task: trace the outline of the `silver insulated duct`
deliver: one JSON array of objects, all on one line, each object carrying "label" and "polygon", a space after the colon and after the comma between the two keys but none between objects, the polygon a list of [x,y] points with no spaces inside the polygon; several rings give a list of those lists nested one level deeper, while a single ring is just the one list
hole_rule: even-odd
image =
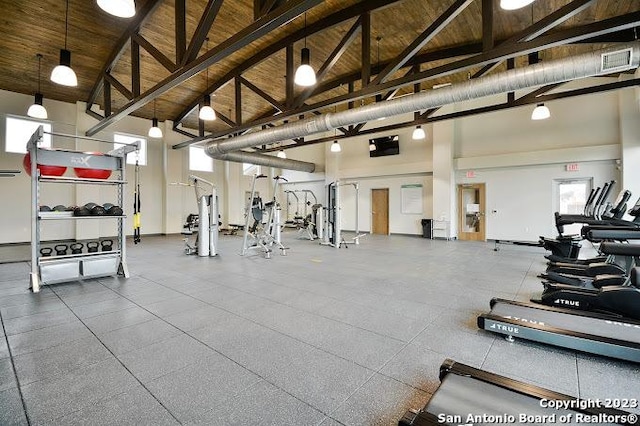
[{"label": "silver insulated duct", "polygon": [[207,150],[206,152],[212,157],[220,160],[244,163],[248,163],[262,166],[301,171],[312,173],[315,169],[315,164],[313,163],[306,162],[289,159],[284,159],[277,157],[258,153],[241,151],[224,153],[218,153],[213,155]]},{"label": "silver insulated duct", "polygon": [[[592,52],[568,58],[534,64],[523,68],[509,70],[503,73],[482,77],[436,90],[430,90],[388,101],[336,113],[328,113],[323,115],[220,141],[210,141],[205,146],[205,152],[214,158],[220,158],[224,154],[259,145],[263,145],[306,136],[346,126],[402,114],[439,107],[450,104],[503,93],[550,84],[565,82],[576,79],[609,74],[637,68],[640,63],[640,42],[634,42],[611,49]],[[301,164],[313,164],[279,158],[280,168],[300,170]],[[260,154],[256,154],[261,157],[273,158]]]}]

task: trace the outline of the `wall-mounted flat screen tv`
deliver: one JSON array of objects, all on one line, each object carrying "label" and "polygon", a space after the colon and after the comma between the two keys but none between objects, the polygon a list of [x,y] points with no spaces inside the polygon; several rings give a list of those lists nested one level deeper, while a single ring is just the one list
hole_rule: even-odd
[{"label": "wall-mounted flat screen tv", "polygon": [[374,150],[370,150],[370,157],[378,157],[392,155],[399,155],[399,138],[397,134],[392,136],[388,136],[370,139],[369,141],[370,145],[374,145],[376,149]]}]

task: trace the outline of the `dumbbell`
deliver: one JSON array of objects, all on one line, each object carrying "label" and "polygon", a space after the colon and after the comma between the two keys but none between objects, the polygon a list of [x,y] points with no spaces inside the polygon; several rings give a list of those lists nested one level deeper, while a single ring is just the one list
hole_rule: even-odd
[{"label": "dumbbell", "polygon": [[42,205],[39,207],[39,211],[42,212],[50,212],[53,210],[47,205]]},{"label": "dumbbell", "polygon": [[65,244],[59,244],[54,246],[55,251],[57,256],[67,255],[68,246]]},{"label": "dumbbell", "polygon": [[53,251],[53,249],[49,247],[44,247],[40,249],[40,253],[43,257],[47,257],[52,255]]},{"label": "dumbbell", "polygon": [[103,206],[99,205],[94,205],[90,210],[92,216],[102,216],[107,214],[105,209]]},{"label": "dumbbell", "polygon": [[62,212],[66,211],[67,207],[63,205],[56,205],[53,209],[53,211],[58,212]]},{"label": "dumbbell", "polygon": [[123,215],[123,211],[122,208],[116,205],[112,205],[111,207],[106,210],[107,214],[113,216],[121,216]]},{"label": "dumbbell", "polygon": [[71,250],[71,254],[81,254],[84,247],[84,244],[80,243],[74,243],[69,246]]},{"label": "dumbbell", "polygon": [[89,241],[91,242],[87,242],[86,247],[87,245],[87,252],[89,253],[93,253],[98,252],[100,244],[98,243],[100,242],[93,241]]},{"label": "dumbbell", "polygon": [[74,216],[89,216],[91,213],[89,209],[85,206],[79,206],[74,208]]},{"label": "dumbbell", "polygon": [[103,240],[100,242],[102,249],[102,251],[111,251],[113,246],[113,241],[110,239],[105,239],[107,240]]}]

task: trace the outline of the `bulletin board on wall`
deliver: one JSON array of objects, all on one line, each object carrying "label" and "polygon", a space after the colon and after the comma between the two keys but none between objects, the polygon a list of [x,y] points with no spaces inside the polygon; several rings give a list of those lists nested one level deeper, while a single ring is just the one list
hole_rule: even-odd
[{"label": "bulletin board on wall", "polygon": [[401,204],[402,202],[401,211],[404,214],[422,214],[423,210],[423,184],[408,184],[401,186]]}]

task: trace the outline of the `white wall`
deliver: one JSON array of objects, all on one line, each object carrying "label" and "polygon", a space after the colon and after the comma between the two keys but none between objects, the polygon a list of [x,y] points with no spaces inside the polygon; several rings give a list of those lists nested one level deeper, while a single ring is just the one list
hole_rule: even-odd
[{"label": "white wall", "polygon": [[[491,239],[536,240],[541,235],[552,236],[556,234],[553,222],[554,204],[553,183],[555,179],[580,177],[592,178],[595,186],[601,185],[604,181],[621,178],[616,161],[622,157],[619,100],[629,89],[548,102],[552,115],[549,120],[530,121],[531,106],[467,117],[455,120],[455,155],[456,183],[484,182],[486,186],[486,201],[487,215],[486,238]],[[454,106],[456,110],[482,106],[490,102],[504,101],[505,94]],[[563,90],[587,85],[607,83],[609,79],[600,78],[568,84]],[[580,172],[565,172],[565,164],[579,162]],[[465,178],[468,170],[475,172],[475,178]],[[620,182],[613,195],[622,187]],[[638,117],[636,112],[631,117]]]},{"label": "white wall", "polygon": [[[475,178],[467,178],[464,170],[456,172],[456,183],[486,183],[486,239],[537,241],[539,236],[553,236],[557,234],[554,224],[554,213],[558,208],[554,191],[554,181],[560,179],[569,179],[592,178],[594,186],[601,186],[606,181],[620,179],[614,160],[580,162],[580,170],[576,172],[567,172],[563,164],[534,165],[475,170]],[[619,183],[612,193],[611,200],[620,188]]]},{"label": "white wall", "polygon": [[[164,139],[155,140],[147,137],[147,166],[140,166],[140,176],[142,215],[141,234],[178,233],[182,228],[182,224],[188,213],[197,212],[196,201],[193,189],[168,185],[172,182],[186,182],[190,173],[188,169],[188,149],[174,150],[168,146],[185,140],[183,136],[171,131],[171,122],[163,124]],[[0,179],[0,197],[4,202],[0,204],[0,243],[25,242],[30,240],[30,206],[31,200],[30,179],[25,172],[15,177]],[[116,201],[116,188],[107,186],[47,184],[42,186],[41,196],[42,204],[82,205],[88,202],[104,203]],[[116,235],[116,221],[105,220],[101,221],[51,221],[42,223],[42,240],[67,239],[88,239]],[[98,122],[84,112],[85,103],[69,104],[45,99],[44,105],[47,109],[54,132],[81,136],[87,130]],[[0,153],[0,169],[22,169],[23,155],[6,153],[4,149],[5,133],[5,118],[7,114],[24,117],[28,107],[32,102],[32,97],[7,91],[0,91],[0,137],[2,149]],[[133,117],[127,117],[95,135],[97,139],[113,140],[113,133],[118,132],[146,137],[150,121]],[[84,151],[107,151],[113,148],[108,144],[54,136],[53,147]],[[214,160],[214,173],[195,173],[217,184],[219,188],[219,196],[224,206],[225,189],[224,180],[224,163]],[[124,197],[124,208],[127,213],[132,211],[134,187],[134,165],[127,165],[126,172],[127,185]],[[126,234],[133,234],[132,217],[129,213],[125,223]],[[68,170],[65,175],[73,177],[73,171]]]},{"label": "white wall", "polygon": [[[431,142],[433,130],[431,126],[423,126],[428,136],[425,140],[412,141],[413,127],[350,138],[340,140],[342,150],[339,154],[330,152],[330,143],[325,144],[326,167],[327,173],[326,183],[338,180],[345,182],[359,182],[359,205],[358,220],[359,231],[371,232],[371,190],[389,188],[389,231],[393,234],[421,234],[422,230],[420,222],[421,218],[430,218],[432,209],[432,155]],[[421,184],[423,188],[423,208],[421,214],[402,214],[401,187],[408,184]],[[399,135],[399,155],[369,158],[369,139],[389,135]],[[342,220],[342,228],[346,230],[355,230],[355,191],[352,186],[346,186],[341,190]],[[412,114],[389,118],[376,124],[386,125],[411,120]]]},{"label": "white wall", "polygon": [[[564,148],[569,147],[583,147],[597,145],[620,144],[618,101],[618,94],[623,91],[614,91],[591,95],[557,100],[546,104],[551,112],[551,119],[534,121],[529,118],[534,107],[531,105],[461,118],[454,121],[456,127],[455,158],[460,158]],[[458,111],[504,102],[507,94],[482,98],[456,105],[453,108]],[[591,85],[602,84],[617,81],[614,79],[600,77],[568,83],[557,89],[562,91]]]},{"label": "white wall", "polygon": [[[6,115],[26,116],[26,112],[34,97],[0,90],[0,169],[9,170],[19,170],[23,172],[15,177],[0,178],[0,227],[0,243],[29,241],[31,226],[31,193],[30,178],[24,171],[22,164],[24,154],[5,153],[5,131]],[[73,133],[75,129],[75,105],[44,99],[44,105],[47,109],[53,132],[64,133]],[[52,207],[58,204],[70,205],[75,204],[75,191],[72,186],[48,184],[42,194],[42,203]],[[73,222],[59,222],[47,222],[42,228],[42,238],[47,240],[72,238],[75,228]],[[74,144],[67,140],[55,137],[53,141],[53,146],[63,148],[73,148]],[[73,173],[68,170],[67,174]]]}]

